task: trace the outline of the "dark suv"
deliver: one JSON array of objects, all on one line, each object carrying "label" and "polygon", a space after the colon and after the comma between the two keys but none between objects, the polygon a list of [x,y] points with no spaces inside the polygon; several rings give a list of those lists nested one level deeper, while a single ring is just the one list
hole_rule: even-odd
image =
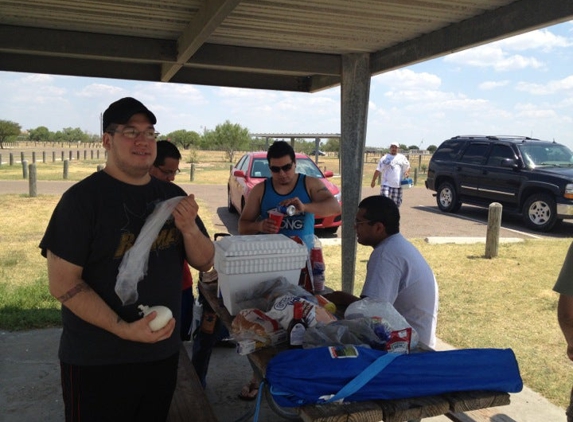
[{"label": "dark suv", "polygon": [[573,218],[573,153],[565,146],[557,143],[524,137],[510,136],[475,136],[457,136],[443,142],[432,156],[429,164],[426,188],[436,192],[437,206],[444,212],[457,212],[463,203],[487,207],[493,202],[502,203],[504,211],[520,214],[526,226],[539,231],[550,231],[560,220]]}]

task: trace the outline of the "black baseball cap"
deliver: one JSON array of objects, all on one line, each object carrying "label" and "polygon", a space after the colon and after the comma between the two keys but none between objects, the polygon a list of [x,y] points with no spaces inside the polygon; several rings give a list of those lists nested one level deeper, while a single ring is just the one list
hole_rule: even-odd
[{"label": "black baseball cap", "polygon": [[111,103],[103,115],[103,130],[106,131],[110,124],[126,124],[134,114],[142,113],[146,114],[149,120],[152,124],[156,124],[157,121],[155,115],[139,101],[130,97],[126,97]]}]

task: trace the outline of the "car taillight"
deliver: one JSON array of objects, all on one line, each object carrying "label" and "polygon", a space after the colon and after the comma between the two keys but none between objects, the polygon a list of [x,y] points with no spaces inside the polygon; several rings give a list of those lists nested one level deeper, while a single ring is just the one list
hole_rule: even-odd
[{"label": "car taillight", "polygon": [[565,190],[564,197],[568,199],[573,199],[573,184],[567,184],[565,188]]}]

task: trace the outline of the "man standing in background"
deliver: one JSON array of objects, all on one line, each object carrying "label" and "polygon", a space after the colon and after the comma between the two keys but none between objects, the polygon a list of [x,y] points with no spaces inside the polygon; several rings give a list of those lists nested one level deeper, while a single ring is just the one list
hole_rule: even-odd
[{"label": "man standing in background", "polygon": [[[166,182],[173,182],[176,175],[180,172],[179,167],[180,161],[182,157],[177,147],[171,142],[165,140],[157,142],[157,156],[149,172],[153,177]],[[180,336],[182,341],[186,341],[190,340],[190,330],[193,318],[193,304],[194,300],[193,291],[193,280],[189,265],[184,261],[183,266],[182,291],[181,314]],[[195,222],[204,235],[209,239],[209,235],[201,219],[198,215]]]},{"label": "man standing in background", "polygon": [[390,152],[384,155],[379,161],[377,168],[374,173],[371,183],[371,187],[374,188],[379,177],[382,173],[382,179],[380,194],[390,198],[395,202],[398,207],[402,204],[403,193],[401,181],[409,176],[410,164],[407,158],[402,154],[398,153],[399,144],[394,142],[390,144]]}]

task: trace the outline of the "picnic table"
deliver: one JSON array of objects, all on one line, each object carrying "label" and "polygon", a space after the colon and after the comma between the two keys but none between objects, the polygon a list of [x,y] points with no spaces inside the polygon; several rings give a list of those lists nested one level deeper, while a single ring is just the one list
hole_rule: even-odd
[{"label": "picnic table", "polygon": [[[508,393],[480,390],[394,400],[381,400],[313,405],[290,409],[279,408],[275,403],[269,403],[271,408],[282,416],[295,415],[306,422],[379,421],[390,422],[417,421],[426,418],[443,415],[454,421],[490,421],[490,416],[484,409],[510,404],[510,397]],[[233,319],[217,294],[218,287],[216,282],[207,283],[200,281],[198,287],[213,310],[230,331]],[[254,367],[264,376],[267,365],[274,356],[288,348],[284,347],[268,347],[247,355]],[[466,411],[471,413],[471,420],[465,416]],[[269,394],[267,400],[272,400]]]}]

